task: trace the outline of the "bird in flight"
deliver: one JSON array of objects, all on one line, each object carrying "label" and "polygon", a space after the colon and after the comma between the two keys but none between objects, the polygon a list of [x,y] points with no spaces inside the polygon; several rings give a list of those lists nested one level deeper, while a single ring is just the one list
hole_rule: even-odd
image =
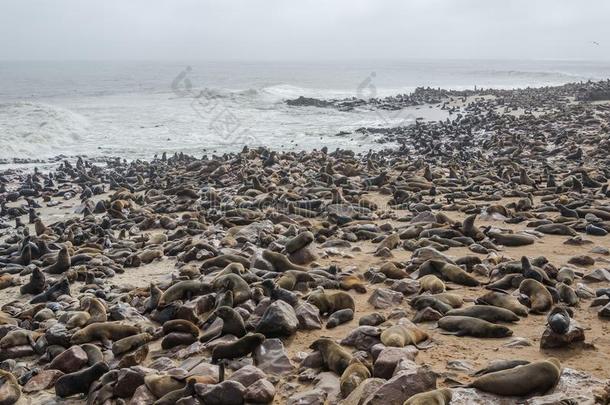
[{"label": "bird in flight", "polygon": [[601,45],[596,41],[592,41],[593,44],[597,46]]}]

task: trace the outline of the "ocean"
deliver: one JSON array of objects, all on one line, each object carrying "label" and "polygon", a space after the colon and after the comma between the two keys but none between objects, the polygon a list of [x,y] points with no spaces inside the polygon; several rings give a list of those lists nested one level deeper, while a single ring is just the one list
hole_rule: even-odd
[{"label": "ocean", "polygon": [[425,106],[390,112],[371,111],[364,109],[347,112],[323,108],[286,106],[285,100],[301,96],[321,98],[376,97],[407,93],[420,86],[465,89],[477,87],[510,88],[557,85],[569,82],[610,78],[610,62],[526,61],[483,61],[416,60],[408,61],[290,62],[0,62],[0,159],[11,162],[15,159],[47,159],[59,156],[118,156],[129,159],[150,158],[163,152],[186,152],[197,156],[240,150],[245,146],[265,145],[276,149],[293,150],[311,149],[326,146],[331,150],[338,147],[359,150],[382,147],[371,135],[341,134],[362,127],[386,127],[408,123],[417,118],[445,119],[444,112]]}]

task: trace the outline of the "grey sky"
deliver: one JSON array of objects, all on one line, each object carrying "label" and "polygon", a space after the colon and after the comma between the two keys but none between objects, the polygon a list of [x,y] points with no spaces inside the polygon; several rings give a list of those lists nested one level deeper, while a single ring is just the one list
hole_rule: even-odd
[{"label": "grey sky", "polygon": [[462,58],[573,59],[610,60],[610,1],[602,0],[256,0],[0,0],[0,59],[83,59],[262,60],[353,59]]}]

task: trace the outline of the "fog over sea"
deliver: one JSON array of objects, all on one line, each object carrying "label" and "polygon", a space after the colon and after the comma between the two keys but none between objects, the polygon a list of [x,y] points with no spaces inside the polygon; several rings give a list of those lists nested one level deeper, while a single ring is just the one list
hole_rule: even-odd
[{"label": "fog over sea", "polygon": [[182,151],[200,156],[205,153],[241,150],[244,144],[252,146],[263,145],[278,149],[296,150],[318,148],[325,145],[332,149],[339,147],[361,150],[378,147],[373,137],[360,134],[337,136],[340,131],[352,131],[360,127],[386,127],[411,122],[414,117],[441,119],[446,116],[437,109],[425,106],[392,112],[361,110],[347,112],[324,108],[287,106],[285,100],[301,96],[321,98],[380,97],[409,92],[419,86],[465,89],[480,87],[508,88],[556,85],[571,82],[610,78],[610,62],[415,60],[395,62],[222,62],[0,62],[0,159],[11,161],[16,158],[43,159],[59,155],[118,156],[129,158],[152,158],[156,153]]}]

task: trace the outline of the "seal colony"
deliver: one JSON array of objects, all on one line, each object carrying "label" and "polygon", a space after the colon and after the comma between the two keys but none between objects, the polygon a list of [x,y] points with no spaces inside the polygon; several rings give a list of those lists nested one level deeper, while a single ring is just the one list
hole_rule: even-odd
[{"label": "seal colony", "polygon": [[398,146],[361,155],[348,150],[287,152],[245,148],[239,153],[199,158],[182,154],[132,162],[111,158],[103,166],[82,158],[62,162],[49,173],[6,170],[0,174],[0,349],[0,405],[29,400],[42,403],[60,398],[87,404],[200,404],[284,403],[404,404],[541,403],[559,402],[608,403],[610,290],[609,250],[610,104],[603,101],[608,81],[535,89],[469,92],[418,92],[401,103],[435,102],[455,112],[455,119],[377,130]]}]

